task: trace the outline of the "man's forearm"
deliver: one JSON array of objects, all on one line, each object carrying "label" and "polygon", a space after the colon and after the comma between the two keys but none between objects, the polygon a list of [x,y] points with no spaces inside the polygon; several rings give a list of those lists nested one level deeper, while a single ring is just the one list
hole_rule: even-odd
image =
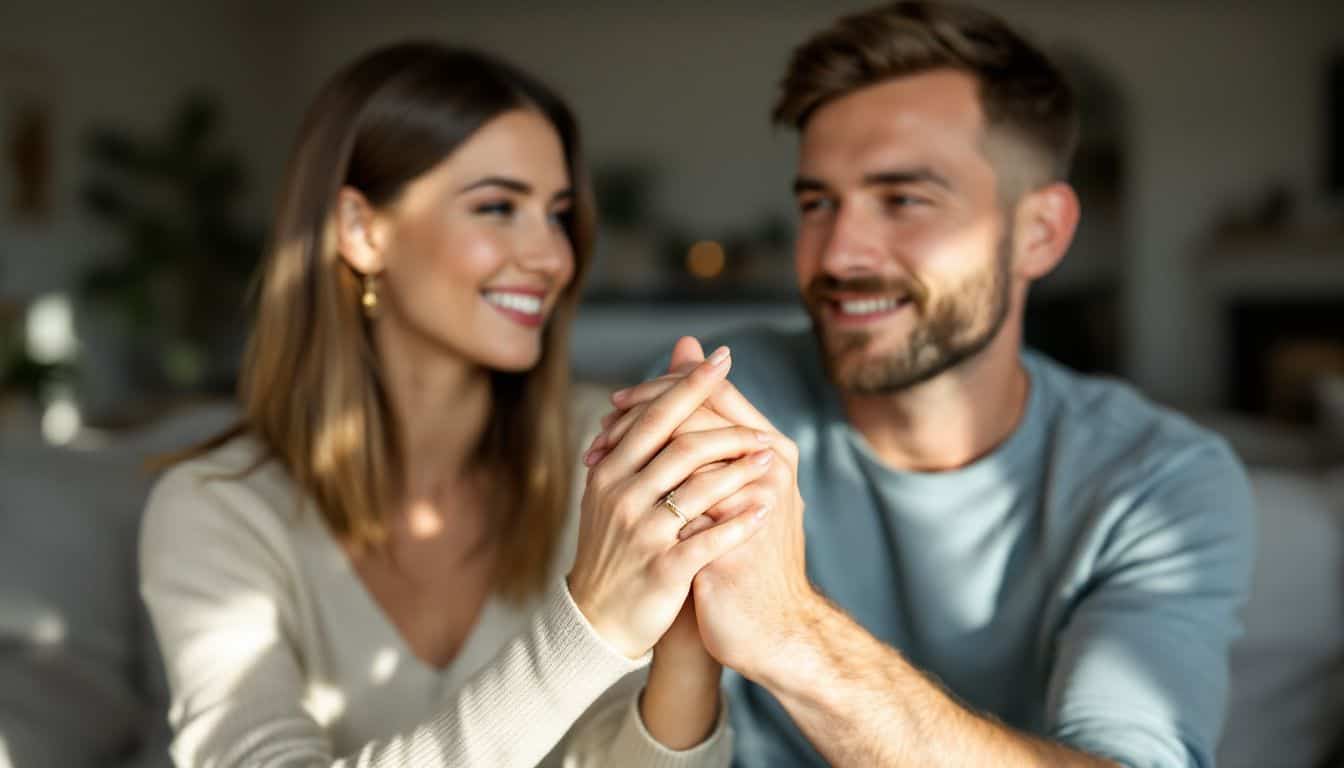
[{"label": "man's forearm", "polygon": [[1015,767],[1054,766],[1101,767],[1114,763],[1018,732],[964,708],[893,649],[880,642],[838,609],[820,600],[815,609],[806,612],[811,618],[785,646],[787,650],[759,682],[774,694],[813,745],[833,766],[944,766],[989,765]]}]

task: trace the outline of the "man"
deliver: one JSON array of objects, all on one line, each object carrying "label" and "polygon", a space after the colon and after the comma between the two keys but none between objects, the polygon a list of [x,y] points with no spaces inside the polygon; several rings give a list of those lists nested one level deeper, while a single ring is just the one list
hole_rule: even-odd
[{"label": "man", "polygon": [[[727,340],[735,362],[731,382],[707,406],[716,419],[771,426],[792,439],[787,462],[774,462],[772,482],[797,485],[754,540],[699,573],[693,590],[700,631],[709,653],[733,670],[725,679],[740,766],[1096,766],[1211,766],[1227,689],[1227,654],[1247,592],[1253,553],[1250,495],[1243,472],[1223,442],[1117,383],[1082,377],[1022,348],[1022,317],[1029,286],[1059,263],[1073,236],[1080,205],[1065,180],[1075,139],[1075,110],[1069,90],[1049,61],[998,20],[974,9],[906,1],[845,18],[799,47],[790,63],[774,117],[799,129],[797,276],[813,325],[812,334],[754,333]],[[667,382],[652,382],[614,396],[623,424]],[[674,371],[699,357],[699,346],[682,340],[672,358]]]}]

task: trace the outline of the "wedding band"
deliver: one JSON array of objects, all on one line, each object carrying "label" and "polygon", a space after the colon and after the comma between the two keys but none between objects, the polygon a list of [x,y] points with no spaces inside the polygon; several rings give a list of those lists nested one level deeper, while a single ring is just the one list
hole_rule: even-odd
[{"label": "wedding band", "polygon": [[676,503],[675,498],[675,491],[670,491],[659,501],[658,506],[666,506],[671,512],[677,516],[683,525],[687,524],[690,521]]}]

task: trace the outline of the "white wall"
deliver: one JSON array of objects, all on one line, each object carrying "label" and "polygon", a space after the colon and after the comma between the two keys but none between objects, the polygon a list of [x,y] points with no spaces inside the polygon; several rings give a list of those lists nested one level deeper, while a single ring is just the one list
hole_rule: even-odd
[{"label": "white wall", "polygon": [[[867,3],[746,0],[678,3],[542,3],[390,1],[368,6],[351,1],[297,6],[278,19],[264,4],[249,4],[239,13],[220,3],[179,4],[141,0],[91,10],[69,2],[8,1],[0,25],[0,51],[30,51],[59,71],[60,180],[66,227],[36,240],[11,228],[0,236],[6,284],[48,288],[69,276],[90,242],[69,210],[78,174],[75,135],[95,119],[151,127],[191,87],[207,86],[227,101],[230,133],[247,147],[259,212],[268,208],[303,106],[332,69],[369,46],[405,36],[433,36],[486,46],[545,76],[570,96],[584,123],[595,162],[652,152],[670,163],[660,201],[669,218],[706,235],[748,223],[771,211],[787,211],[793,138],[769,129],[766,113],[789,48],[839,11]],[[1322,2],[986,0],[1045,44],[1067,43],[1086,50],[1112,73],[1130,102],[1131,160],[1126,354],[1129,373],[1162,398],[1202,403],[1218,392],[1217,369],[1196,364],[1213,331],[1185,317],[1191,283],[1183,271],[1215,211],[1250,197],[1266,182],[1282,180],[1309,197],[1315,193],[1322,156],[1320,79],[1326,49],[1344,44],[1344,4]]]}]

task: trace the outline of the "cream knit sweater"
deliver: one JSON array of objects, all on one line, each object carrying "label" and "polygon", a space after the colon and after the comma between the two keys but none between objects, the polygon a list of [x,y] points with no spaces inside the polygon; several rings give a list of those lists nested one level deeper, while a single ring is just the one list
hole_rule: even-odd
[{"label": "cream knit sweater", "polygon": [[[204,768],[330,766],[345,768],[519,768],[535,766],[728,766],[732,742],[724,712],[712,737],[689,751],[663,749],[645,730],[636,708],[647,659],[631,661],[604,643],[573,604],[563,580],[574,554],[578,512],[577,496],[548,591],[521,609],[491,596],[457,658],[444,670],[429,667],[414,656],[360,581],[345,554],[313,510],[296,511],[296,487],[274,461],[238,479],[225,477],[249,465],[259,447],[246,437],[167,472],[152,493],[141,530],[141,586],[163,654],[172,695],[173,755],[179,765]],[[583,434],[592,436],[596,412],[590,393],[579,399]]]}]

